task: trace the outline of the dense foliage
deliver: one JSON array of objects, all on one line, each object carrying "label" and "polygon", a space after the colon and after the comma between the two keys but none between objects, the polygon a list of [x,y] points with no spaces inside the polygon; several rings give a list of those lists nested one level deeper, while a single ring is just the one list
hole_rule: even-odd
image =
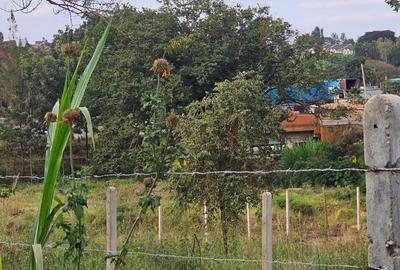
[{"label": "dense foliage", "polygon": [[[271,140],[279,141],[279,124],[281,120],[281,113],[278,107],[272,105],[264,95],[264,85],[262,81],[247,74],[242,73],[232,80],[218,83],[213,94],[206,96],[203,100],[194,102],[188,107],[188,112],[181,118],[175,134],[187,151],[187,169],[191,171],[246,170],[253,170],[261,167],[269,168],[273,165]],[[188,204],[202,205],[205,201],[212,215],[219,213],[225,245],[225,252],[228,253],[227,230],[230,223],[238,219],[240,213],[244,210],[245,202],[258,202],[258,192],[265,184],[264,179],[256,177],[245,177],[209,175],[200,179],[193,177],[185,177],[173,179],[173,188],[176,192],[178,201]],[[258,148],[256,153],[252,152],[254,147]]]},{"label": "dense foliage", "polygon": [[[363,167],[362,132],[356,129],[351,129],[343,134],[343,137],[334,143],[327,142],[311,141],[289,148],[285,148],[282,153],[281,164],[282,168],[300,169],[313,168],[346,168]],[[296,187],[304,185],[319,186],[317,185],[335,186],[360,185],[364,179],[360,172],[355,172],[347,171],[345,172],[317,172],[292,174],[282,177],[281,183],[289,187]]]}]

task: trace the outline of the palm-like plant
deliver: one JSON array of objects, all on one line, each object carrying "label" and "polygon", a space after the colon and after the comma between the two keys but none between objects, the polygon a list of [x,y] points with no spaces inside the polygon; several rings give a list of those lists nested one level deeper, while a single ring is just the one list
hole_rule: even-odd
[{"label": "palm-like plant", "polygon": [[[111,26],[110,22],[98,43],[93,55],[82,75],[78,81],[78,69],[86,51],[86,43],[81,53],[74,71],[71,78],[67,72],[61,100],[56,103],[51,114],[54,119],[49,125],[46,150],[45,161],[44,182],[42,196],[33,231],[33,237],[31,263],[31,270],[38,270],[43,269],[42,248],[46,243],[53,226],[53,222],[58,214],[62,206],[60,201],[55,195],[55,189],[64,151],[71,133],[73,121],[77,114],[82,113],[86,120],[89,132],[94,142],[93,129],[90,114],[86,107],[80,107],[81,102],[88,84],[90,78],[98,62]],[[57,204],[53,207],[54,200]]]}]

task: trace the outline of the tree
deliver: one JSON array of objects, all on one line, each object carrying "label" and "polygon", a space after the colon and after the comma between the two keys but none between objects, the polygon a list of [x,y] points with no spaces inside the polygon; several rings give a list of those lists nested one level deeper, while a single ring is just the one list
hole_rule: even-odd
[{"label": "tree", "polygon": [[385,38],[395,42],[396,39],[395,34],[393,31],[389,30],[384,30],[386,31],[376,31],[366,32],[365,34],[358,38],[357,43],[370,43],[376,41],[380,38]]},{"label": "tree", "polygon": [[379,38],[376,43],[376,47],[379,52],[381,60],[382,60],[387,63],[389,62],[389,57],[394,47],[394,42],[386,38]]},{"label": "tree", "polygon": [[340,42],[339,35],[336,33],[332,33],[331,35],[331,39],[333,44],[339,44]]},{"label": "tree", "polygon": [[318,38],[324,38],[323,33],[323,29],[318,27],[317,25],[311,33],[311,36]]},{"label": "tree", "polygon": [[340,41],[341,43],[345,43],[347,40],[346,34],[345,33],[341,33],[340,37]]},{"label": "tree", "polygon": [[368,83],[372,85],[379,85],[387,79],[400,77],[400,70],[396,67],[390,64],[388,64],[384,62],[376,60],[366,60],[365,65],[365,75]]},{"label": "tree", "polygon": [[[81,15],[86,15],[104,13],[108,13],[112,11],[115,6],[117,6],[117,1],[113,0],[50,0],[44,0],[49,4],[57,8],[57,12],[65,11],[76,14]],[[11,0],[10,4],[12,8],[10,10],[2,9],[2,10],[10,12],[18,12],[29,13],[34,11],[44,2],[41,0]]]},{"label": "tree", "polygon": [[376,46],[376,42],[369,42],[371,43],[363,42],[357,42],[354,49],[355,49],[355,55],[359,57],[371,58],[372,59],[379,60],[380,58],[380,54]]},{"label": "tree", "polygon": [[[186,149],[187,171],[249,170],[271,166],[271,157],[272,149],[269,143],[271,139],[279,140],[281,115],[278,107],[271,104],[266,97],[264,93],[265,86],[262,81],[254,77],[254,73],[241,73],[232,80],[218,83],[213,94],[209,94],[203,100],[194,102],[188,106],[187,113],[181,118],[175,135]],[[220,176],[210,175],[201,180],[191,177],[177,178],[173,180],[172,188],[176,193],[177,200],[185,204],[193,204],[202,205],[206,202],[211,216],[219,215],[224,245],[225,254],[228,255],[228,232],[229,224],[235,224],[245,206],[245,202],[258,202],[259,190],[263,185],[263,181],[257,177],[240,178],[235,176]],[[252,149],[257,146],[261,151],[257,154],[253,154]]]},{"label": "tree", "polygon": [[385,0],[385,2],[391,6],[396,12],[398,12],[400,8],[400,1],[398,0]]},{"label": "tree", "polygon": [[4,42],[4,36],[2,32],[0,32],[0,43]]}]

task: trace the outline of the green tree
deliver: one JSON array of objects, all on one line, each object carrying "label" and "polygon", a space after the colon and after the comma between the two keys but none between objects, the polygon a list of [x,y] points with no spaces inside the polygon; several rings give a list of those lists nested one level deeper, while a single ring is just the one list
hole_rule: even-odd
[{"label": "green tree", "polygon": [[379,52],[381,60],[382,60],[387,63],[389,62],[389,57],[394,47],[394,45],[393,41],[386,38],[379,38],[376,42],[376,47]]},{"label": "green tree", "polygon": [[[281,113],[278,107],[271,104],[264,94],[265,86],[261,80],[254,77],[254,73],[241,73],[232,80],[218,83],[213,94],[209,94],[203,100],[194,102],[188,106],[187,113],[181,118],[175,135],[186,150],[187,170],[192,171],[239,170],[251,170],[260,166],[267,167],[271,166],[271,156],[272,150],[270,140],[279,140]],[[205,200],[212,216],[219,215],[226,256],[228,252],[228,225],[237,220],[244,207],[246,201],[254,203],[258,200],[259,190],[263,185],[263,181],[257,177],[242,178],[234,176],[222,176],[209,175],[202,179],[187,177],[173,179],[172,189],[176,191],[176,197],[181,203],[203,205]],[[259,154],[253,154],[253,147],[258,147]]]},{"label": "green tree", "polygon": [[370,43],[376,41],[380,38],[385,38],[395,42],[396,39],[395,34],[393,31],[389,30],[386,30],[382,31],[373,31],[367,32],[363,35],[358,38],[357,42],[360,43]]},{"label": "green tree", "polygon": [[398,0],[385,0],[385,2],[391,6],[396,12],[398,12],[400,8],[400,1]]}]

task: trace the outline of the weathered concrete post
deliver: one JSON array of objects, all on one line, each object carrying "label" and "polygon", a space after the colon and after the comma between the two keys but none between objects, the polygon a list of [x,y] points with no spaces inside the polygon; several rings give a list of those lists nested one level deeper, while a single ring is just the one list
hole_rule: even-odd
[{"label": "weathered concrete post", "polygon": [[272,270],[272,241],[272,196],[270,192],[264,192],[262,195],[262,270]]},{"label": "weathered concrete post", "polygon": [[[116,192],[117,192],[115,187],[111,186],[107,188],[106,212],[106,229],[107,251],[108,255],[117,255],[117,205]],[[108,258],[106,262],[106,270],[114,270],[115,264],[111,258]]]},{"label": "weathered concrete post", "polygon": [[[394,270],[400,270],[400,174],[386,171],[366,172],[367,225],[369,241],[368,256],[368,261],[369,267],[381,269]],[[364,133],[365,161],[367,167],[374,168],[385,168],[400,167],[400,97],[395,95],[379,95],[370,99],[365,106],[364,117]]]}]

